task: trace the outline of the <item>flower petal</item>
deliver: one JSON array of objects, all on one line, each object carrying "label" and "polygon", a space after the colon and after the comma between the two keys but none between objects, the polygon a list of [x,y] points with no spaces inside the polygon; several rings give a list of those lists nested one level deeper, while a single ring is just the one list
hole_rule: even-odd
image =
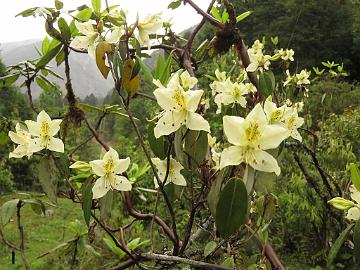
[{"label": "flower petal", "polygon": [[52,137],[50,137],[48,142],[47,149],[57,152],[64,153],[64,145],[61,139]]},{"label": "flower petal", "polygon": [[198,106],[199,103],[203,94],[203,90],[192,90],[194,91],[189,91],[185,92],[185,97],[187,101],[187,110],[193,112],[194,112],[197,110]]},{"label": "flower petal", "polygon": [[94,27],[93,27],[91,19],[86,22],[84,22],[82,23],[76,20],[75,21],[75,25],[79,32],[85,35],[91,35],[95,33]]},{"label": "flower petal", "polygon": [[106,174],[105,167],[104,169],[105,162],[102,160],[93,160],[95,161],[90,161],[89,163],[94,173],[99,176],[104,176]]},{"label": "flower petal", "polygon": [[61,119],[54,119],[56,120],[52,120],[50,124],[50,136],[53,136],[57,134],[60,129],[60,125],[62,121]]},{"label": "flower petal", "polygon": [[93,41],[93,39],[92,39],[87,36],[77,36],[71,41],[70,46],[71,47],[77,49],[84,50],[82,49],[87,49],[89,46]]},{"label": "flower petal", "polygon": [[234,145],[240,145],[243,143],[244,137],[244,125],[245,119],[241,117],[235,116],[224,116],[223,119],[223,127],[225,135],[230,143]]},{"label": "flower petal", "polygon": [[186,116],[186,111],[174,112],[166,111],[162,114],[164,115],[159,119],[157,124],[155,128],[154,129],[154,134],[156,138],[160,138],[159,137],[164,135],[168,135],[177,130],[181,127],[185,120]]},{"label": "flower petal", "polygon": [[258,103],[251,111],[246,118],[246,120],[253,120],[257,122],[260,126],[263,126],[267,124],[267,119],[264,111],[260,103]]},{"label": "flower petal", "polygon": [[174,94],[175,94],[173,89],[163,88],[158,88],[153,92],[156,98],[157,102],[162,109],[167,110],[174,110],[179,109],[179,107],[173,98]]},{"label": "flower petal", "polygon": [[352,185],[351,184],[349,191],[350,189],[351,197],[351,198],[359,204],[360,204],[360,191],[359,191]]},{"label": "flower petal", "polygon": [[346,217],[347,219],[352,220],[359,220],[360,216],[360,209],[357,207],[353,207],[349,209],[347,214]]},{"label": "flower petal", "polygon": [[28,146],[28,150],[29,152],[34,153],[40,151],[46,147],[46,143],[44,143],[44,141],[40,138],[36,138],[31,140]]},{"label": "flower petal", "polygon": [[220,165],[220,169],[221,169],[228,166],[234,165],[238,165],[242,162],[244,161],[244,153],[242,147],[238,146],[231,146],[227,148],[223,150],[223,151],[221,154]]},{"label": "flower petal", "polygon": [[34,136],[40,136],[41,124],[37,122],[30,120],[26,120],[25,123],[28,129],[30,134]]},{"label": "flower petal", "polygon": [[260,148],[264,150],[277,148],[283,140],[285,140],[288,136],[288,130],[283,127],[279,125],[268,125],[264,128],[263,133],[261,139],[259,140]]},{"label": "flower petal", "polygon": [[132,183],[126,178],[124,176],[120,176],[116,175],[114,181],[114,183],[112,187],[117,190],[122,191],[130,191],[132,187]]},{"label": "flower petal", "polygon": [[37,122],[39,123],[43,122],[50,123],[52,121],[49,115],[43,110],[38,114],[37,118]]},{"label": "flower petal", "polygon": [[173,174],[172,177],[171,182],[176,185],[182,186],[186,186],[187,184],[187,183],[184,177],[180,172],[180,171],[178,172]]},{"label": "flower petal", "polygon": [[93,199],[97,199],[103,197],[108,191],[110,189],[108,185],[107,187],[107,182],[104,177],[101,177],[97,179],[92,189],[93,195]]},{"label": "flower petal", "polygon": [[276,176],[280,175],[280,171],[281,171],[280,167],[279,167],[276,159],[270,154],[265,151],[261,150],[254,150],[253,155],[254,159],[249,159],[249,164],[256,170],[267,172],[275,172]]},{"label": "flower petal", "polygon": [[111,146],[108,151],[104,154],[103,159],[106,163],[107,160],[112,160],[114,161],[119,159],[119,156],[116,150],[114,150]]},{"label": "flower petal", "polygon": [[115,160],[114,165],[114,173],[116,174],[120,174],[127,170],[130,164],[130,159],[129,157],[125,159],[123,159]]},{"label": "flower petal", "polygon": [[186,126],[191,130],[203,130],[210,133],[210,126],[208,122],[199,114],[193,112],[189,112],[187,113],[186,122]]}]

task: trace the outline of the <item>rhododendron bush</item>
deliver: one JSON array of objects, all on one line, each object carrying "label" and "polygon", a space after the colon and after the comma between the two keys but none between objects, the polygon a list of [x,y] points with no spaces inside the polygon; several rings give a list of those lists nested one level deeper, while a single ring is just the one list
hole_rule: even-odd
[{"label": "rhododendron bush", "polygon": [[[313,136],[306,124],[302,111],[309,94],[308,87],[320,71],[297,70],[292,65],[297,56],[293,49],[277,47],[278,41],[257,40],[251,45],[241,34],[242,21],[252,13],[235,14],[231,1],[209,1],[208,10],[202,10],[191,0],[178,0],[171,2],[169,8],[175,9],[182,4],[193,8],[202,16],[202,20],[189,34],[186,39],[173,32],[171,23],[163,20],[161,13],[129,20],[121,5],[111,6],[97,0],[70,11],[64,10],[62,2],[57,0],[54,7],[34,7],[21,12],[18,16],[32,16],[44,21],[48,37],[43,42],[43,51],[38,59],[26,61],[9,67],[9,75],[0,79],[3,87],[21,80],[37,118],[15,123],[8,134],[15,147],[9,154],[10,159],[37,159],[42,167],[42,173],[49,179],[41,181],[42,188],[52,203],[57,204],[57,182],[65,186],[66,196],[76,204],[81,204],[85,223],[88,227],[89,239],[82,234],[63,245],[78,253],[86,247],[87,256],[101,256],[91,244],[94,238],[103,238],[113,252],[113,269],[137,268],[144,269],[154,266],[158,269],[220,269],[285,269],[271,242],[267,228],[272,219],[266,218],[275,201],[264,201],[264,194],[256,189],[267,175],[278,176],[283,172],[279,163],[284,147],[306,147],[304,138]],[[70,55],[89,54],[103,77],[112,80],[119,104],[101,108],[79,103],[71,79]],[[130,123],[136,135],[137,151],[141,151],[151,185],[138,181],[133,171],[133,157],[124,155],[124,145],[117,145],[105,140],[104,136],[88,118],[88,112],[95,112],[105,115],[120,113]],[[34,82],[44,89],[52,83],[47,75],[59,76],[51,70],[49,63],[53,60],[65,69],[64,81],[66,94],[67,110],[60,115],[53,115],[33,105],[31,92]],[[103,154],[96,160],[80,159],[73,155],[79,148],[67,145],[66,130],[81,127],[87,127],[92,136],[80,145],[97,144]],[[347,211],[347,220],[356,221],[360,216],[360,177],[357,168],[352,167],[354,185],[350,188],[352,201],[335,195],[329,202],[334,207]],[[214,73],[204,75],[211,81],[206,85],[200,85],[198,66],[210,64],[203,58],[215,58],[230,52],[234,57],[232,70],[217,68]],[[28,203],[45,212],[42,200],[15,199],[2,205],[2,226],[9,222],[12,215],[17,210],[20,226],[20,208]],[[156,115],[147,115],[148,123],[143,123],[134,117],[131,105],[134,99],[149,99],[157,109]],[[212,26],[216,33],[197,48],[193,46],[195,37],[205,23]],[[144,212],[138,204],[138,196],[141,191],[156,197],[156,203],[151,206],[154,212]],[[155,73],[148,67],[145,60],[157,52],[164,54],[163,62],[158,60]],[[122,220],[115,222],[106,212],[122,211],[132,217],[130,224]],[[136,239],[132,234],[132,227],[135,221],[144,223],[146,229]],[[24,247],[24,234],[20,229],[22,244],[15,250],[21,254],[25,268],[29,269]],[[151,85],[152,93],[143,94],[141,80]],[[115,194],[121,199],[121,206],[110,198]],[[148,135],[143,132],[145,126],[152,126]],[[166,211],[158,211],[158,204],[164,204]],[[180,209],[187,214],[179,216]],[[100,232],[94,235],[95,228]]]}]

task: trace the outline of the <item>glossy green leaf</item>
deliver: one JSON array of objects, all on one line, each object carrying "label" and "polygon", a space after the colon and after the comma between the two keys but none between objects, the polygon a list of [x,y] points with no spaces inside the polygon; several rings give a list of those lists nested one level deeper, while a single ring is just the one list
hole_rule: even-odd
[{"label": "glossy green leaf", "polygon": [[207,132],[203,131],[198,131],[190,130],[186,133],[185,140],[184,152],[188,155],[189,164],[189,168],[193,170],[197,168],[201,165],[205,158],[209,147],[208,142]]},{"label": "glossy green leaf", "polygon": [[57,55],[55,59],[57,66],[58,66],[63,62],[65,58],[64,58],[65,56],[63,50],[61,50]]},{"label": "glossy green leaf", "polygon": [[329,268],[334,265],[333,264],[333,263],[339,251],[346,239],[349,233],[354,226],[354,223],[352,223],[341,233],[332,246],[329,252],[327,259],[327,268]]},{"label": "glossy green leaf", "polygon": [[38,76],[38,77],[35,78],[35,80],[39,87],[43,88],[42,89],[46,91],[50,91],[53,87],[53,85],[49,84],[42,78]]},{"label": "glossy green leaf", "polygon": [[57,187],[58,179],[55,171],[56,167],[53,160],[50,156],[46,157],[43,157],[38,164],[38,178],[43,190],[46,194],[49,199],[52,203],[57,204]]},{"label": "glossy green leaf", "polygon": [[18,78],[20,74],[18,73],[14,73],[16,74],[11,74],[1,77],[0,78],[0,89],[3,88],[11,86]]},{"label": "glossy green leaf", "polygon": [[142,71],[143,71],[145,77],[148,82],[151,83],[153,82],[153,76],[151,72],[151,69],[142,61],[140,57],[136,56],[137,59]]},{"label": "glossy green leaf", "polygon": [[1,220],[0,224],[3,226],[5,226],[10,220],[15,213],[17,208],[17,205],[19,201],[19,199],[14,199],[4,203],[0,208],[0,214]]},{"label": "glossy green leaf", "polygon": [[226,184],[223,190],[221,191],[218,203],[216,209],[216,216],[215,220],[217,229],[222,236],[227,237],[231,235],[240,228],[240,227],[245,221],[248,209],[248,197],[246,187],[244,183],[241,179],[237,178],[231,178]]},{"label": "glossy green leaf", "polygon": [[101,8],[101,0],[92,0],[92,5],[94,12],[98,15],[100,14]]},{"label": "glossy green leaf", "polygon": [[105,221],[109,219],[111,215],[111,211],[113,203],[113,190],[109,190],[105,196],[99,199],[100,209],[100,219],[103,221]]},{"label": "glossy green leaf", "polygon": [[350,168],[351,176],[351,180],[353,184],[356,188],[359,192],[360,190],[360,173],[358,167],[355,165],[357,164],[351,163],[349,167]]},{"label": "glossy green leaf", "polygon": [[165,159],[167,150],[166,149],[167,144],[165,143],[164,138],[163,136],[159,138],[155,138],[154,133],[154,125],[150,123],[147,132],[147,136],[150,147],[155,156],[161,159]]},{"label": "glossy green leaf", "polygon": [[122,258],[126,255],[124,251],[123,251],[118,247],[116,245],[112,239],[107,238],[103,238],[103,242],[104,241],[106,245],[110,250],[111,251],[120,258]]},{"label": "glossy green leaf", "polygon": [[[88,8],[86,8],[80,11],[79,12],[76,16],[79,20],[84,22],[89,20],[91,18],[93,11],[92,13],[92,9]],[[72,31],[71,31],[72,33],[74,32]]]},{"label": "glossy green leaf", "polygon": [[36,64],[36,68],[41,68],[48,64],[59,52],[62,47],[62,45],[60,44],[55,47],[51,49],[48,50],[46,54],[42,56]]},{"label": "glossy green leaf", "polygon": [[61,18],[58,19],[58,26],[62,36],[65,39],[63,40],[69,41],[71,37],[71,33],[68,25],[65,19],[61,17]]},{"label": "glossy green leaf", "polygon": [[49,36],[45,36],[45,37],[42,42],[42,48],[41,46],[42,55],[46,54],[49,49],[50,41],[48,37]]},{"label": "glossy green leaf", "polygon": [[213,217],[217,216],[216,215],[216,209],[218,202],[222,184],[224,181],[228,176],[229,172],[229,168],[223,168],[218,174],[212,184],[209,192],[207,196],[207,201],[209,208],[210,211]]},{"label": "glossy green leaf", "polygon": [[90,220],[92,207],[92,199],[93,195],[92,190],[92,185],[90,184],[86,184],[82,189],[82,206],[84,218],[87,226],[89,227]]},{"label": "glossy green leaf", "polygon": [[234,260],[234,258],[232,257],[230,257],[226,259],[221,263],[221,265],[230,269],[235,269],[235,265],[236,267]]}]

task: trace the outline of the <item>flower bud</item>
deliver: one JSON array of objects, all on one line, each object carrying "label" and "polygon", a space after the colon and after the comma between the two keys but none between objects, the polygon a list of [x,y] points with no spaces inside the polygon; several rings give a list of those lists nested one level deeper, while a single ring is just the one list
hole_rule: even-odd
[{"label": "flower bud", "polygon": [[332,199],[327,202],[332,205],[334,207],[340,210],[347,210],[354,206],[354,203],[341,197],[336,197]]}]

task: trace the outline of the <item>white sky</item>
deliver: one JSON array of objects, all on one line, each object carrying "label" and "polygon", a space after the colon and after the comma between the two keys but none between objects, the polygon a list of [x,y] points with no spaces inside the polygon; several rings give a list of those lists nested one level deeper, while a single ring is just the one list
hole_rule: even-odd
[{"label": "white sky", "polygon": [[[15,15],[28,8],[38,6],[43,6],[54,7],[54,0],[0,0],[0,43],[6,42],[17,41],[32,39],[42,39],[46,34],[44,27],[44,18],[39,18],[29,17],[25,18],[21,17],[15,17]],[[182,4],[177,10],[168,10],[167,7],[172,0],[108,0],[109,5],[119,4],[121,8],[128,10],[128,19],[135,18],[137,11],[139,14],[140,19],[149,14],[162,12],[164,21],[166,21],[173,18],[173,29],[178,32],[183,30],[197,23],[201,20],[201,16],[196,13],[189,5],[183,6]],[[63,0],[64,6],[64,10],[72,9],[78,6],[85,4],[91,7],[91,0]],[[210,0],[194,0],[193,1],[205,10],[210,2]],[[102,8],[105,8],[105,0],[102,0]]]}]

